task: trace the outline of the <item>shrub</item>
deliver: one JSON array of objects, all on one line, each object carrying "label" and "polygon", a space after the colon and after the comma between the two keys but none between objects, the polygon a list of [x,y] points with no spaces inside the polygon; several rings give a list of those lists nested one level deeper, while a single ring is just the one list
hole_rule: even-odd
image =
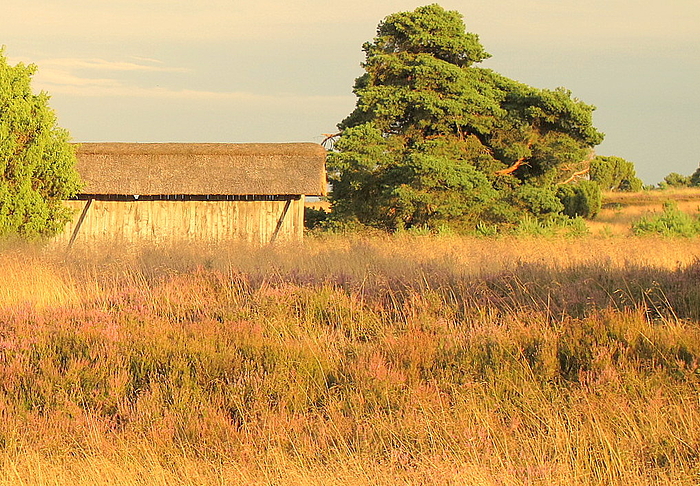
[{"label": "shrub", "polygon": [[516,236],[530,236],[552,237],[556,236],[581,237],[588,235],[590,232],[587,224],[581,217],[569,218],[559,215],[552,215],[546,218],[538,219],[526,213],[522,218],[512,229],[512,234]]},{"label": "shrub", "polygon": [[602,206],[602,196],[600,186],[596,183],[592,181],[581,181],[574,185],[563,185],[558,188],[557,195],[564,207],[563,213],[573,218],[575,217],[592,218],[597,215]]},{"label": "shrub", "polygon": [[676,188],[681,187],[687,187],[691,185],[691,176],[686,176],[673,172],[664,177],[664,182],[666,187],[672,187]]},{"label": "shrub", "polygon": [[608,191],[610,190],[615,191],[636,192],[641,190],[643,186],[642,181],[636,176],[636,172],[633,163],[619,157],[596,156],[591,162],[590,167],[590,179],[596,182],[600,185],[602,190]]},{"label": "shrub", "polygon": [[698,167],[695,171],[690,177],[690,186],[695,187],[700,187],[700,167]]},{"label": "shrub", "polygon": [[322,209],[318,209],[310,207],[304,207],[304,225],[306,229],[315,229],[321,227],[323,223],[327,221],[328,217],[328,213]]},{"label": "shrub", "polygon": [[666,236],[675,236],[690,237],[700,235],[700,219],[694,218],[690,215],[679,210],[677,204],[672,201],[667,201],[664,205],[664,209],[662,213],[656,216],[644,217],[632,225],[633,232],[637,235],[645,235],[656,234]]}]

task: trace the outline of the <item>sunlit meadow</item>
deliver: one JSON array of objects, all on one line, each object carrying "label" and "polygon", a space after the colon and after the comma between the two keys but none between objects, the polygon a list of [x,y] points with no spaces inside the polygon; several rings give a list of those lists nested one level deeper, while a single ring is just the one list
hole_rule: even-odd
[{"label": "sunlit meadow", "polygon": [[566,238],[348,237],[307,238],[303,244],[257,248],[240,245],[179,245],[170,247],[42,249],[7,246],[0,251],[0,484],[324,485],[427,484],[482,485],[559,484],[692,485],[700,483],[700,244],[697,239],[609,237]]}]

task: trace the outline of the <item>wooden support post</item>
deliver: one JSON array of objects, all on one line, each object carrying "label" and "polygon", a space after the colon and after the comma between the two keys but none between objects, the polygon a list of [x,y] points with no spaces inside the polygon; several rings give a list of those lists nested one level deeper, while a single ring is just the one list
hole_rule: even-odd
[{"label": "wooden support post", "polygon": [[287,199],[281,215],[278,220],[277,224],[270,241],[270,244],[273,244],[276,240],[280,231],[287,213],[291,205],[292,199]]},{"label": "wooden support post", "polygon": [[94,199],[92,198],[88,198],[86,203],[80,216],[77,222],[69,241],[67,250],[70,250],[76,239],[82,224],[91,205]]}]

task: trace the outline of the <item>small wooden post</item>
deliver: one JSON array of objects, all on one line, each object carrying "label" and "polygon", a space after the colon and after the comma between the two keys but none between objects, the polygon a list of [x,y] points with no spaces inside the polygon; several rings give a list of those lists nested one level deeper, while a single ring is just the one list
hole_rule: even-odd
[{"label": "small wooden post", "polygon": [[277,238],[282,226],[287,213],[291,205],[292,198],[287,199],[281,215],[280,216],[277,222],[277,224],[270,241],[270,244],[273,244]]},{"label": "small wooden post", "polygon": [[70,250],[76,239],[82,224],[91,205],[94,199],[89,197],[77,222],[69,241],[67,250]]}]

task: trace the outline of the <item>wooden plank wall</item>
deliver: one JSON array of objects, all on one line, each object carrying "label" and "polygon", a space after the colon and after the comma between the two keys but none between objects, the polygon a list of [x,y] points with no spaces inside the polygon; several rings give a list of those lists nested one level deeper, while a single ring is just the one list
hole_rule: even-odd
[{"label": "wooden plank wall", "polygon": [[[76,243],[113,241],[122,242],[190,240],[219,241],[238,239],[260,244],[269,243],[287,201],[109,201],[93,200],[77,235]],[[275,241],[301,240],[303,234],[304,196],[292,202]],[[74,210],[74,219],[55,240],[59,243],[68,243],[76,224],[87,201],[66,201],[66,205]]]}]

